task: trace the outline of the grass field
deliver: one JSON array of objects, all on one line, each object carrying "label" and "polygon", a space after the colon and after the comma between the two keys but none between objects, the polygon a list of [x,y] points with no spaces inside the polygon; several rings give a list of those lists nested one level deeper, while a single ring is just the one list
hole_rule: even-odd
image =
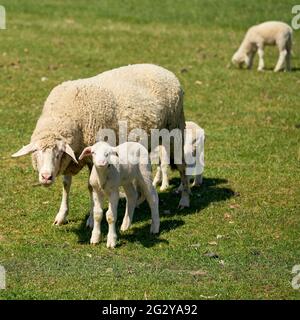
[{"label": "grass field", "polygon": [[[300,262],[300,148],[300,31],[294,31],[293,72],[276,74],[271,71],[277,59],[277,49],[267,48],[265,56],[267,70],[263,72],[229,69],[227,65],[248,26],[267,20],[281,20],[290,24],[292,17],[291,11],[294,1],[192,0],[155,0],[129,1],[113,0],[67,1],[2,0],[7,16],[7,30],[0,30],[0,262],[7,270],[7,289],[0,291],[0,299],[292,299],[300,299],[300,291],[292,288],[292,267]],[[10,155],[28,143],[44,101],[53,87],[64,80],[88,77],[118,66],[144,62],[159,64],[173,71],[179,78],[185,90],[185,118],[198,122],[206,131],[206,163],[204,186],[193,190],[190,208],[180,212],[177,208],[179,199],[170,192],[160,193],[161,232],[158,237],[149,236],[150,213],[146,204],[136,211],[133,229],[119,236],[118,247],[114,250],[106,250],[105,237],[99,246],[89,246],[90,232],[84,227],[90,200],[86,189],[87,171],[83,171],[75,178],[72,190],[69,224],[56,228],[52,224],[60,203],[61,187],[59,181],[50,189],[32,186],[37,182],[37,177],[31,166],[30,156],[13,160]],[[178,185],[179,179],[175,172],[170,191]],[[120,208],[119,225],[124,207],[123,201]],[[103,232],[107,235],[107,226],[103,222]],[[207,253],[213,253],[216,258],[211,258]]]}]

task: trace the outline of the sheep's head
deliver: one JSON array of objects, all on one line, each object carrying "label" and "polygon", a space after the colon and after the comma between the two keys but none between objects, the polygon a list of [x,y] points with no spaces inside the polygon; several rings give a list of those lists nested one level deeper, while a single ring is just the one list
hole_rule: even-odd
[{"label": "sheep's head", "polygon": [[246,60],[246,55],[241,53],[242,52],[238,51],[233,55],[231,62],[232,61],[233,64],[239,66],[237,67],[242,68],[243,64],[245,63],[247,59]]},{"label": "sheep's head", "polygon": [[50,186],[55,180],[56,176],[65,170],[71,159],[66,160],[64,157],[65,154],[69,155],[73,160],[74,162],[78,163],[75,156],[74,152],[68,144],[61,140],[56,140],[50,144],[46,144],[41,140],[37,142],[33,142],[23,147],[18,151],[11,156],[14,157],[18,157],[26,155],[32,153],[32,161],[34,169],[38,171],[39,175],[39,181],[41,185],[46,186]]},{"label": "sheep's head", "polygon": [[103,168],[107,168],[108,165],[113,162],[112,155],[116,155],[116,149],[108,144],[108,143],[100,141],[102,142],[98,142],[92,146],[86,147],[83,151],[79,158],[79,160],[81,160],[86,157],[88,156],[92,156],[93,162],[95,166],[95,167],[100,169]]}]

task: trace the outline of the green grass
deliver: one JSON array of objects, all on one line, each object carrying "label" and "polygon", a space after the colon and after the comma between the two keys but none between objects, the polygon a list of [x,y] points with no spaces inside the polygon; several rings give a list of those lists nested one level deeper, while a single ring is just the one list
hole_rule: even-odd
[{"label": "green grass", "polygon": [[[275,65],[278,51],[274,48],[266,48],[266,72],[230,69],[226,67],[234,51],[238,46],[247,27],[264,20],[280,20],[290,23],[293,1],[191,0],[95,1],[68,1],[1,0],[7,12],[7,30],[0,30],[0,235],[0,263],[7,269],[7,289],[0,291],[0,299],[199,299],[212,297],[216,299],[300,299],[300,292],[291,287],[292,267],[300,262],[300,205],[300,140],[300,92],[300,31],[294,31],[293,67],[295,72],[275,74],[269,70]],[[177,211],[178,198],[170,192],[160,193],[161,232],[158,237],[149,236],[150,213],[146,204],[136,211],[133,229],[119,236],[118,247],[114,250],[105,249],[105,239],[97,246],[90,246],[88,242],[90,234],[84,227],[89,201],[86,186],[87,174],[85,170],[74,179],[71,197],[70,223],[61,227],[52,227],[52,223],[60,203],[61,185],[57,182],[50,190],[32,186],[38,178],[31,167],[30,158],[11,159],[10,155],[28,142],[44,101],[52,88],[64,80],[88,77],[118,66],[143,62],[157,63],[173,71],[179,78],[185,90],[185,118],[198,122],[206,131],[206,164],[204,186],[193,190],[190,209]],[[178,175],[174,173],[171,191],[178,183]],[[210,258],[204,254],[208,251],[216,253],[219,258]],[[120,226],[124,205],[122,201],[118,222]],[[107,226],[103,222],[103,232],[107,235]]]}]

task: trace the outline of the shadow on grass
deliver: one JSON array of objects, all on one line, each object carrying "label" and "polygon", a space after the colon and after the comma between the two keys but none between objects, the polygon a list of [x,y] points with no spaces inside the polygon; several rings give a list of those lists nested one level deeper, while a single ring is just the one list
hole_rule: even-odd
[{"label": "shadow on grass", "polygon": [[[163,218],[160,225],[160,234],[168,232],[177,228],[183,225],[184,221],[179,217],[190,214],[199,214],[199,211],[210,205],[210,203],[224,201],[236,195],[233,190],[229,188],[219,186],[228,182],[226,179],[214,178],[203,178],[203,184],[199,187],[193,187],[190,199],[190,207],[182,210],[177,209],[180,198],[180,194],[176,194],[175,191],[180,182],[180,178],[173,178],[170,182],[171,187],[166,192],[159,192],[160,210],[160,216]],[[145,202],[136,208],[132,226],[130,230],[124,233],[119,233],[118,237],[120,242],[138,242],[147,247],[151,247],[159,243],[168,243],[168,241],[161,239],[157,236],[150,234],[151,214],[148,204]],[[78,228],[72,228],[71,231],[76,233],[78,237],[78,243],[88,244],[92,232],[86,226],[87,215]],[[120,230],[120,228],[124,214],[126,201],[125,199],[120,199],[118,211],[117,230]],[[101,230],[103,235],[107,236],[108,230],[107,223],[102,223]],[[144,222],[146,221],[150,222],[140,227],[136,227],[135,222]],[[102,220],[106,221],[105,216]]]}]

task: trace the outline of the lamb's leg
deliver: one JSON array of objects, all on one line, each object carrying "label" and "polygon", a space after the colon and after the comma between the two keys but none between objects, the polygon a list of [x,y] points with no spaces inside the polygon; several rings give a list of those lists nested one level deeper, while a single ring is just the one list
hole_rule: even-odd
[{"label": "lamb's leg", "polygon": [[160,163],[157,167],[156,174],[153,181],[153,186],[156,187],[162,180],[162,171]]},{"label": "lamb's leg", "polygon": [[190,192],[189,181],[189,177],[190,176],[186,175],[186,165],[184,159],[182,164],[177,164],[177,167],[180,173],[181,182],[182,188],[181,198],[179,204],[179,208],[182,209],[185,207],[189,207],[190,203],[189,196]]},{"label": "lamb's leg", "polygon": [[286,71],[291,71],[291,50],[287,49],[286,62]]},{"label": "lamb's leg", "polygon": [[254,56],[255,54],[255,52],[251,52],[249,55],[249,56],[246,57],[245,63],[247,67],[247,69],[250,69],[248,70],[252,69]]},{"label": "lamb's leg", "polygon": [[258,67],[258,71],[263,71],[264,67],[264,51],[262,47],[259,47],[258,49],[259,63]]},{"label": "lamb's leg", "polygon": [[109,229],[107,237],[107,248],[114,248],[116,245],[117,239],[116,226],[117,216],[117,212],[119,197],[119,191],[117,190],[113,190],[109,197],[109,206],[108,210],[106,214],[106,218],[108,223]]},{"label": "lamb's leg", "polygon": [[162,145],[160,150],[161,154],[161,162],[162,180],[162,184],[160,188],[161,192],[162,191],[166,190],[169,186],[168,171],[169,158],[168,153],[165,147],[163,146]]},{"label": "lamb's leg", "polygon": [[201,173],[200,175],[196,175],[193,183],[193,186],[200,186],[203,182],[203,177]]},{"label": "lamb's leg", "polygon": [[136,206],[137,199],[138,197],[137,192],[135,188],[132,184],[127,184],[129,185],[124,186],[124,190],[126,194],[126,209],[125,214],[121,227],[121,231],[125,231],[128,230],[131,225],[133,218],[134,210]]},{"label": "lamb's leg", "polygon": [[159,199],[156,190],[152,184],[151,185],[151,176],[149,175],[150,177],[140,177],[138,181],[143,193],[150,207],[151,211],[152,222],[151,224],[150,233],[156,234],[159,233],[160,220],[159,217]]},{"label": "lamb's leg", "polygon": [[166,190],[169,186],[168,171],[168,164],[161,164],[162,176],[162,184],[160,188],[161,192],[162,191]]},{"label": "lamb's leg", "polygon": [[93,228],[92,235],[90,241],[91,244],[96,244],[100,242],[101,230],[101,223],[103,216],[103,201],[102,194],[100,190],[96,188],[93,188],[92,192],[93,204],[92,214],[93,218]]},{"label": "lamb's leg", "polygon": [[67,222],[67,216],[69,208],[69,196],[72,179],[72,176],[65,176],[67,175],[63,176],[63,186],[62,199],[59,211],[56,216],[53,224],[56,225],[61,225]]},{"label": "lamb's leg", "polygon": [[[183,186],[181,182],[178,188],[177,188],[175,192],[178,193],[179,193],[183,191]],[[192,177],[193,176],[188,175],[187,177],[188,181],[189,186],[191,181]]]},{"label": "lamb's leg", "polygon": [[274,72],[277,72],[283,69],[287,54],[287,50],[285,49],[283,50],[280,51],[280,52],[278,61],[274,70]]}]

